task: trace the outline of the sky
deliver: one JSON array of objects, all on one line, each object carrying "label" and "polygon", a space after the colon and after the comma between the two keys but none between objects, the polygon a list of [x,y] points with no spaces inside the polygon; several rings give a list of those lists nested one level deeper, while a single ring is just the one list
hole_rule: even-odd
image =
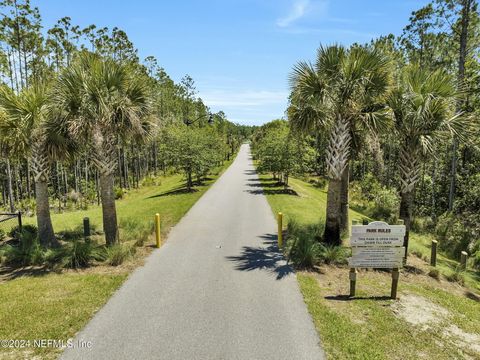
[{"label": "sky", "polygon": [[258,125],[284,116],[289,94],[288,77],[294,63],[303,60],[314,60],[316,50],[320,44],[326,45],[339,43],[347,46],[355,42],[362,43],[368,42],[373,38],[391,33],[400,35],[412,11],[425,5],[428,0],[135,0],[32,0],[41,10],[45,28],[51,27],[61,17],[70,16],[73,23],[84,27],[93,23],[98,27],[118,27],[125,31],[138,49],[141,59],[153,54],[159,63],[176,82],[187,73],[195,80],[198,95],[213,112],[223,110],[231,121],[251,125]]}]

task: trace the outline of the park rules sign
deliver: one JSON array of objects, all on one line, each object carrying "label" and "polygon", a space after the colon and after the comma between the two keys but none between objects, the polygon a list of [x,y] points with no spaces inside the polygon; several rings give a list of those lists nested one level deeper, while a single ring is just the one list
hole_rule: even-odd
[{"label": "park rules sign", "polygon": [[367,225],[353,225],[350,241],[352,249],[352,257],[348,259],[349,266],[353,268],[401,268],[403,265],[403,257],[405,249],[403,246],[405,233],[405,225],[390,225],[384,222],[372,222]]}]

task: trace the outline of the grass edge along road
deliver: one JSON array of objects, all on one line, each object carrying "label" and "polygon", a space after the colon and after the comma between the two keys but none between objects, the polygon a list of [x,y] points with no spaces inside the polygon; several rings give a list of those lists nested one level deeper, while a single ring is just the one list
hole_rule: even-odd
[{"label": "grass edge along road", "polygon": [[[480,297],[473,292],[480,292],[480,283],[473,272],[465,275],[465,287],[446,280],[458,262],[440,255],[437,261],[441,278],[438,280],[428,276],[429,267],[421,255],[429,253],[429,243],[432,235],[412,234],[409,262],[419,273],[402,271],[399,288],[399,301],[388,300],[390,289],[390,274],[386,272],[361,270],[357,278],[357,299],[348,302],[344,295],[348,293],[348,268],[342,267],[321,265],[317,272],[297,271],[297,279],[306,304],[329,359],[405,359],[428,358],[444,359],[471,357],[480,357]],[[310,224],[320,222],[325,215],[326,191],[312,184],[295,178],[290,179],[290,189],[286,191],[266,174],[259,174],[265,194],[274,213],[283,212],[286,225],[291,218],[302,224]],[[350,210],[351,219],[359,220],[367,217],[358,212]]]},{"label": "grass edge along road", "polygon": [[[15,278],[0,283],[0,339],[34,340],[39,339],[67,340],[75,335],[107,301],[111,296],[123,283],[130,272],[143,263],[143,257],[150,253],[153,243],[153,234],[136,257],[117,267],[107,266],[95,266],[81,270],[66,270],[61,273],[43,273],[35,272],[28,277],[29,271],[25,271],[26,276]],[[118,218],[121,222],[127,220],[153,223],[155,212],[161,213],[162,229],[162,240],[165,241],[168,232],[188,211],[230,165],[234,158],[212,172],[201,186],[196,186],[194,192],[184,192],[183,187],[184,182],[181,175],[159,176],[160,185],[146,186],[131,191],[122,199],[117,201]],[[94,205],[86,210],[51,215],[56,232],[72,229],[82,224],[83,217],[88,216],[94,226],[101,229],[101,208]],[[31,347],[23,348],[0,348],[0,359],[30,359],[39,356],[43,359],[55,359],[63,349],[53,347],[35,348]],[[24,223],[34,223],[35,218],[28,218]]]}]

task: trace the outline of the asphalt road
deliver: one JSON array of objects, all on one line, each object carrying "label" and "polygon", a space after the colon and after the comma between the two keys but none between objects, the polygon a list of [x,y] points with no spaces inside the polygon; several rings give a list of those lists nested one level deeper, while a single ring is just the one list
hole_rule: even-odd
[{"label": "asphalt road", "polygon": [[77,336],[73,343],[92,341],[92,348],[66,349],[62,359],[240,359],[244,360],[263,359],[315,360],[324,358],[314,327],[299,290],[295,275],[279,254],[276,247],[276,223],[262,190],[251,160],[249,146],[243,145],[235,161],[171,232],[165,245],[150,256],[143,267],[137,269],[109,301]]}]

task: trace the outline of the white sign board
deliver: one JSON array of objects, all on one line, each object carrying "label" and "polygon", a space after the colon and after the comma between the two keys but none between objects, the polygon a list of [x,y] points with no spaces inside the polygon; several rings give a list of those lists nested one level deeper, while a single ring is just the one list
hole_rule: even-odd
[{"label": "white sign board", "polygon": [[348,259],[349,267],[368,268],[399,268],[403,266],[403,257],[406,249],[403,246],[405,231],[405,225],[389,225],[383,222],[373,222],[367,225],[356,225],[352,226],[352,235],[350,241],[352,248],[352,257]]},{"label": "white sign board", "polygon": [[362,259],[358,259],[351,257],[353,258],[348,258],[348,263],[350,267],[359,268],[401,268],[403,265],[403,258],[390,260],[384,260],[380,259],[373,261]]},{"label": "white sign board", "polygon": [[384,222],[377,221],[369,223],[368,225],[352,225],[352,235],[356,234],[381,235],[387,235],[405,236],[406,230],[404,225],[390,225]]},{"label": "white sign board", "polygon": [[351,246],[378,246],[380,247],[403,246],[404,242],[404,235],[390,235],[372,234],[374,235],[368,234],[352,234],[350,241]]}]

